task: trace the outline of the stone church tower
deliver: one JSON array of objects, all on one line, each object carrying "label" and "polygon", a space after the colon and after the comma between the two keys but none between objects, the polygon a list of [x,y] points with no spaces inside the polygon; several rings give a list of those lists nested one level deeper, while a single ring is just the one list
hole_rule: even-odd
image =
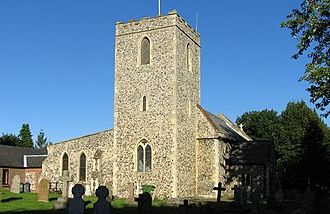
[{"label": "stone church tower", "polygon": [[116,27],[115,56],[115,75],[114,150],[113,181],[114,193],[120,196],[127,194],[127,184],[131,182],[139,185],[148,184],[157,186],[157,196],[184,197],[195,196],[196,190],[196,141],[197,119],[197,106],[200,102],[200,36],[173,10],[169,15],[130,21],[126,23],[117,22]]},{"label": "stone church tower", "polygon": [[249,166],[245,172],[236,172],[229,164],[242,165],[241,159],[237,162],[228,162],[231,150],[235,147],[240,148],[241,142],[251,141],[250,137],[235,124],[222,114],[215,115],[205,110],[200,104],[200,36],[173,10],[166,15],[130,21],[126,23],[120,22],[116,23],[115,50],[114,128],[82,136],[47,146],[48,156],[42,163],[42,177],[50,181],[52,189],[56,191],[60,188],[62,183],[61,177],[66,170],[71,179],[70,187],[77,183],[84,185],[87,195],[92,195],[100,185],[106,185],[118,197],[128,198],[132,183],[137,186],[135,196],[140,192],[142,185],[155,185],[155,196],[159,198],[179,198],[194,197],[213,198],[217,196],[212,187],[221,182],[229,189],[243,178],[250,181],[251,174]]}]

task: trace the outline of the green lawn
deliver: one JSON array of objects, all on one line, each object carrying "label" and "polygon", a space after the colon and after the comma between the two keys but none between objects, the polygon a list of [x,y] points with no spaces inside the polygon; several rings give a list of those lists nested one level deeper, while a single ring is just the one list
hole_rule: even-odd
[{"label": "green lawn", "polygon": [[[38,194],[34,193],[22,193],[18,194],[12,193],[10,191],[1,189],[0,192],[3,192],[0,196],[1,201],[0,204],[0,213],[31,213],[63,213],[63,211],[57,211],[53,209],[53,202],[61,195],[57,194],[50,194],[49,197],[50,201],[46,203],[42,202],[38,202]],[[136,204],[131,205],[125,203],[125,199],[115,199],[112,204],[116,213],[136,213]],[[84,197],[84,199],[87,204],[87,213],[92,213],[92,208],[97,199],[96,197]],[[156,209],[162,207],[167,203],[163,200],[157,200],[153,202],[153,205]],[[168,207],[167,209],[172,209],[176,207]],[[164,213],[162,212],[156,212],[159,213]]]}]

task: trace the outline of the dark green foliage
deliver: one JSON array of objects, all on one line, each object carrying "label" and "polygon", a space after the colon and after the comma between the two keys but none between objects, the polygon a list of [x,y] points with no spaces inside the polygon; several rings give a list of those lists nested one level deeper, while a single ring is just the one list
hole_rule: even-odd
[{"label": "dark green foliage", "polygon": [[19,134],[18,136],[20,141],[19,140],[19,145],[17,146],[26,147],[33,147],[33,143],[32,136],[29,126],[29,124],[23,124]]},{"label": "dark green foliage", "polygon": [[38,135],[37,138],[36,142],[35,143],[35,147],[40,149],[43,148],[48,145],[47,137],[45,137],[45,134],[43,130],[41,130]]},{"label": "dark green foliage", "polygon": [[19,144],[19,139],[16,135],[10,134],[2,134],[2,136],[0,138],[0,145],[4,145],[15,146]]},{"label": "dark green foliage", "polygon": [[264,110],[260,111],[253,111],[244,113],[243,115],[237,118],[236,123],[239,124],[243,124],[245,132],[255,141],[263,141],[267,140],[274,141],[275,134],[272,132],[275,130],[279,127],[280,121],[276,111],[270,110]]},{"label": "dark green foliage", "polygon": [[327,117],[330,113],[330,112],[327,108],[330,102],[330,26],[330,0],[303,0],[300,9],[294,9],[291,14],[288,15],[288,20],[282,23],[281,26],[284,27],[289,28],[293,37],[297,38],[298,42],[297,49],[298,49],[297,53],[292,56],[295,59],[307,52],[310,62],[306,64],[305,71],[301,79],[310,82],[310,87],[306,90],[310,92],[311,100],[316,106],[316,107],[324,112],[323,116]]},{"label": "dark green foliage", "polygon": [[[319,117],[316,112],[309,108],[307,106],[304,102],[292,103],[292,102],[287,105],[285,110],[281,115],[284,133],[278,139],[277,145],[279,157],[278,162],[279,168],[283,174],[283,178],[282,178],[284,185],[288,186],[305,187],[307,184],[309,178],[312,186],[326,186],[330,185],[319,178],[330,178],[329,169],[330,169],[326,163],[328,162],[327,154],[325,146],[329,139],[329,130],[324,122]],[[321,171],[329,171],[326,173]],[[294,176],[293,179],[289,177]]]},{"label": "dark green foliage", "polygon": [[281,178],[284,187],[291,188],[299,188],[303,189],[307,187],[308,179],[310,179],[312,187],[322,187],[326,186],[330,187],[330,151],[328,148],[330,137],[330,130],[317,114],[316,112],[311,109],[303,102],[290,102],[284,111],[279,115],[274,111],[268,110],[249,112],[245,113],[237,119],[237,123],[243,123],[245,131],[255,140],[268,140],[274,142],[276,151],[277,161],[277,171]]}]

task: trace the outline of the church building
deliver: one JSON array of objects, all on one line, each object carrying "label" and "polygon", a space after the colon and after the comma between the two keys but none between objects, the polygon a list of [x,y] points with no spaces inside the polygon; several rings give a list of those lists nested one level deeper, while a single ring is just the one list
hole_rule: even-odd
[{"label": "church building", "polygon": [[226,159],[228,159],[233,146],[244,142],[248,143],[252,140],[243,130],[222,114],[218,115],[213,114],[204,109],[200,104],[201,96],[200,85],[201,81],[200,56],[201,49],[200,36],[176,11],[172,11],[165,15],[116,23],[115,46],[114,128],[54,144],[48,146],[48,157],[43,161],[42,170],[42,177],[48,179],[52,184],[61,183],[60,178],[64,170],[68,170],[72,180],[72,184],[80,183],[85,186],[86,194],[93,194],[99,185],[105,185],[111,189],[114,195],[121,197],[127,197],[129,193],[129,187],[133,184],[138,187],[145,185],[155,185],[155,196],[159,198],[175,198],[196,197],[213,198],[217,196],[213,189],[220,181],[230,190],[233,179],[228,177]]}]

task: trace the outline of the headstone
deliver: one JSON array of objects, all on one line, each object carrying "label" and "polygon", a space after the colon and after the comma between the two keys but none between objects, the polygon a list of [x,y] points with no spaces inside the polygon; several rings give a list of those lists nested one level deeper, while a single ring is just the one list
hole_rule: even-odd
[{"label": "headstone", "polygon": [[240,206],[244,208],[245,206],[246,208],[247,200],[247,192],[246,188],[243,187],[242,191],[241,192],[240,202]]},{"label": "headstone", "polygon": [[20,177],[17,175],[15,175],[12,180],[11,187],[11,192],[14,193],[20,193]]},{"label": "headstone", "polygon": [[189,208],[189,202],[186,198],[183,202],[183,205],[179,205],[179,208],[183,211],[180,213],[187,214],[188,214],[190,209],[189,210],[190,206]]},{"label": "headstone", "polygon": [[112,209],[111,204],[107,199],[109,195],[109,191],[107,187],[103,186],[99,186],[96,191],[96,197],[98,198],[97,202],[93,205],[93,214],[110,214]]},{"label": "headstone", "polygon": [[275,194],[275,200],[277,204],[279,209],[282,210],[282,207],[284,199],[284,193],[282,189],[281,185],[279,185],[277,190]]},{"label": "headstone", "polygon": [[138,214],[149,214],[151,213],[152,205],[152,199],[151,195],[147,192],[142,193],[144,194],[139,194],[139,198],[135,198],[135,202],[139,203],[138,204]]},{"label": "headstone", "polygon": [[69,214],[84,214],[86,213],[86,209],[84,201],[82,198],[82,195],[83,197],[85,191],[83,186],[80,184],[76,184],[72,189],[72,193],[74,198],[69,200]]},{"label": "headstone", "polygon": [[134,203],[134,184],[132,183],[131,182],[128,186],[128,192],[129,192],[128,194],[127,203]]},{"label": "headstone", "polygon": [[46,179],[44,178],[43,177],[39,183],[38,190],[39,190],[38,195],[38,201],[43,202],[47,202],[49,201],[48,197],[49,199],[49,181]]},{"label": "headstone", "polygon": [[73,180],[72,179],[69,175],[69,174],[68,170],[64,170],[63,172],[63,176],[60,177],[60,179],[61,179],[63,183],[62,190],[62,197],[63,199],[67,199],[68,197],[68,192],[69,182]]},{"label": "headstone", "polygon": [[241,197],[241,192],[240,188],[236,185],[235,184],[233,188],[230,189],[234,191],[234,206],[237,207],[235,208],[240,207]]},{"label": "headstone", "polygon": [[69,182],[68,185],[68,196],[66,197],[71,198],[73,198],[74,197],[73,192],[73,188],[75,185],[71,182]]},{"label": "headstone", "polygon": [[67,207],[68,197],[68,186],[70,181],[72,181],[71,176],[70,178],[68,170],[64,170],[63,172],[63,176],[60,176],[60,180],[61,179],[63,183],[62,188],[62,196],[58,198],[56,202],[53,204],[55,209],[65,209]]},{"label": "headstone", "polygon": [[90,185],[85,185],[85,196],[92,196],[91,188]]},{"label": "headstone", "polygon": [[304,195],[303,204],[303,210],[307,213],[314,213],[313,207],[315,196],[315,195],[309,188],[305,191]]},{"label": "headstone", "polygon": [[275,199],[277,203],[283,203],[284,198],[284,194],[282,189],[281,188],[277,190],[275,195]]},{"label": "headstone", "polygon": [[105,185],[109,191],[109,197],[108,195],[107,199],[110,203],[111,204],[114,199],[114,197],[112,193],[113,193],[112,190],[112,183],[110,180],[108,183],[107,181]]},{"label": "headstone", "polygon": [[222,183],[220,182],[219,182],[217,187],[215,187],[212,189],[217,191],[217,201],[215,209],[218,211],[216,212],[220,212],[221,208],[221,192],[226,190],[226,189],[222,187]]},{"label": "headstone", "polygon": [[260,202],[261,198],[260,189],[257,187],[252,193],[251,199],[252,205],[251,213],[255,214],[259,214],[260,212]]}]

